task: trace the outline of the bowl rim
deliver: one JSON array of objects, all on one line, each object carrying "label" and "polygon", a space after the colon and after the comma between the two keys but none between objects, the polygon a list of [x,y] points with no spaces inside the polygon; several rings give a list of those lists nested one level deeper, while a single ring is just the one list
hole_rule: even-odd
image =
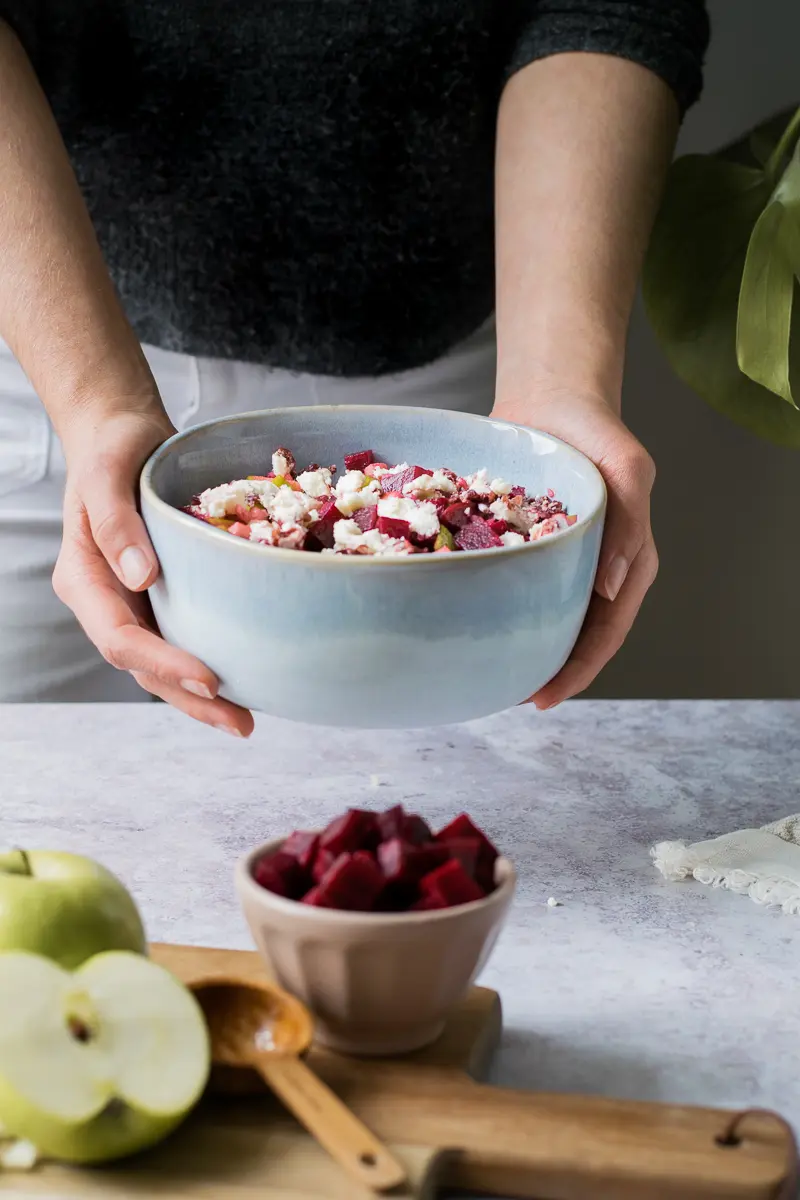
[{"label": "bowl rim", "polygon": [[254,865],[268,852],[276,853],[290,835],[268,840],[246,853],[237,860],[234,872],[237,894],[241,898],[243,892],[251,899],[274,910],[304,919],[335,925],[356,926],[373,929],[380,925],[391,927],[413,926],[456,919],[458,916],[501,905],[512,898],[516,888],[517,872],[511,860],[501,854],[497,859],[502,875],[494,891],[481,899],[443,909],[393,913],[368,912],[321,908],[305,905],[299,901],[287,899],[267,890],[256,883],[253,874]]},{"label": "bowl rim", "polygon": [[[586,455],[555,436],[542,430],[489,416],[421,406],[342,404],[338,405],[309,405],[264,409],[214,418],[174,434],[153,451],[141,470],[139,484],[141,497],[163,517],[188,531],[192,529],[219,540],[219,544],[237,548],[236,553],[262,554],[265,549],[282,563],[294,562],[297,567],[313,564],[338,569],[374,569],[381,566],[396,567],[437,563],[439,568],[486,558],[488,554],[507,556],[534,553],[569,538],[580,535],[605,514],[607,503],[607,489],[602,474]],[[574,524],[537,541],[515,546],[463,551],[456,554],[380,555],[328,555],[299,553],[295,550],[269,546],[236,537],[174,507],[158,495],[152,482],[153,473],[160,462],[170,454],[176,445],[212,427],[236,423],[267,415],[296,415],[300,413],[369,413],[444,414],[451,419],[485,423],[535,434],[558,447],[560,451],[580,465],[599,488],[598,499],[588,511],[578,516]]]}]

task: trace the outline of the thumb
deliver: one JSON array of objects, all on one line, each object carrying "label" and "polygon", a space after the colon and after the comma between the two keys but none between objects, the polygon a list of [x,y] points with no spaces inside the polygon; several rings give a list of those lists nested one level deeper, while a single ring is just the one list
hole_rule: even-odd
[{"label": "thumb", "polygon": [[121,474],[105,471],[89,477],[79,489],[80,499],[85,510],[92,536],[98,548],[122,584],[131,591],[142,591],[154,581],[158,573],[158,563],[144,524],[137,510],[132,484],[125,482]]},{"label": "thumb", "polygon": [[632,445],[612,460],[599,465],[607,486],[608,500],[605,530],[596,580],[596,591],[606,599],[613,602],[619,593],[636,558],[648,538],[650,525],[650,496],[655,476],[654,464],[644,448],[631,438]]}]

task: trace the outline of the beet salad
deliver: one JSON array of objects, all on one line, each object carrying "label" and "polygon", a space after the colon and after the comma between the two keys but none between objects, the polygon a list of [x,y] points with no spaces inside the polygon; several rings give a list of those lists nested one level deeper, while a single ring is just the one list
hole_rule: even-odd
[{"label": "beet salad", "polygon": [[345,472],[311,463],[299,472],[292,452],[281,447],[272,455],[271,472],[212,486],[193,498],[183,511],[237,537],[269,546],[342,555],[389,556],[454,552],[519,546],[559,532],[573,524],[577,516],[569,515],[551,489],[543,496],[529,496],[524,487],[491,476],[485,468],[463,477],[448,468],[427,469],[406,463],[390,465],[379,460],[371,449],[344,456]]}]

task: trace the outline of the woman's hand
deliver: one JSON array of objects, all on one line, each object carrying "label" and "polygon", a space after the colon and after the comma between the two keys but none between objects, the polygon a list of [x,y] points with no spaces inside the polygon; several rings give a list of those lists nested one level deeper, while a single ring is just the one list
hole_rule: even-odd
[{"label": "woman's hand", "polygon": [[552,392],[533,402],[497,403],[493,416],[542,429],[575,447],[593,461],[603,475],[608,493],[606,523],[595,587],[585,623],[571,657],[560,673],[531,699],[539,709],[550,708],[584,690],[621,647],[658,570],[658,558],[650,524],[650,497],[655,475],[654,465],[646,450],[627,429],[611,406],[600,397]]},{"label": "woman's hand", "polygon": [[71,428],[65,447],[68,468],[62,547],[52,580],[57,596],[72,610],[92,642],[110,665],[130,672],[142,687],[195,719],[237,736],[248,736],[254,728],[250,712],[216,696],[219,682],[211,671],[191,655],[165,642],[157,633],[145,592],[158,575],[158,564],[135,500],[139,472],[148,455],[174,431],[162,409],[154,407],[151,413],[133,411],[107,416],[90,428]]}]

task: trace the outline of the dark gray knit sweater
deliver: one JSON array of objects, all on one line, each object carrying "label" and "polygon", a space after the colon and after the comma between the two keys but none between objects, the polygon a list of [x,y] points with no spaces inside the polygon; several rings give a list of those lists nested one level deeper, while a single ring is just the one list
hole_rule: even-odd
[{"label": "dark gray knit sweater", "polygon": [[538,58],[562,51],[596,51],[632,58],[665,78],[685,110],[699,94],[708,30],[703,0],[0,0],[0,13],[19,33],[46,89],[80,180],[112,274],[139,337],[162,348],[345,376],[391,372],[430,362],[489,317],[494,301],[492,177],[495,121],[501,86],[510,73]]}]

